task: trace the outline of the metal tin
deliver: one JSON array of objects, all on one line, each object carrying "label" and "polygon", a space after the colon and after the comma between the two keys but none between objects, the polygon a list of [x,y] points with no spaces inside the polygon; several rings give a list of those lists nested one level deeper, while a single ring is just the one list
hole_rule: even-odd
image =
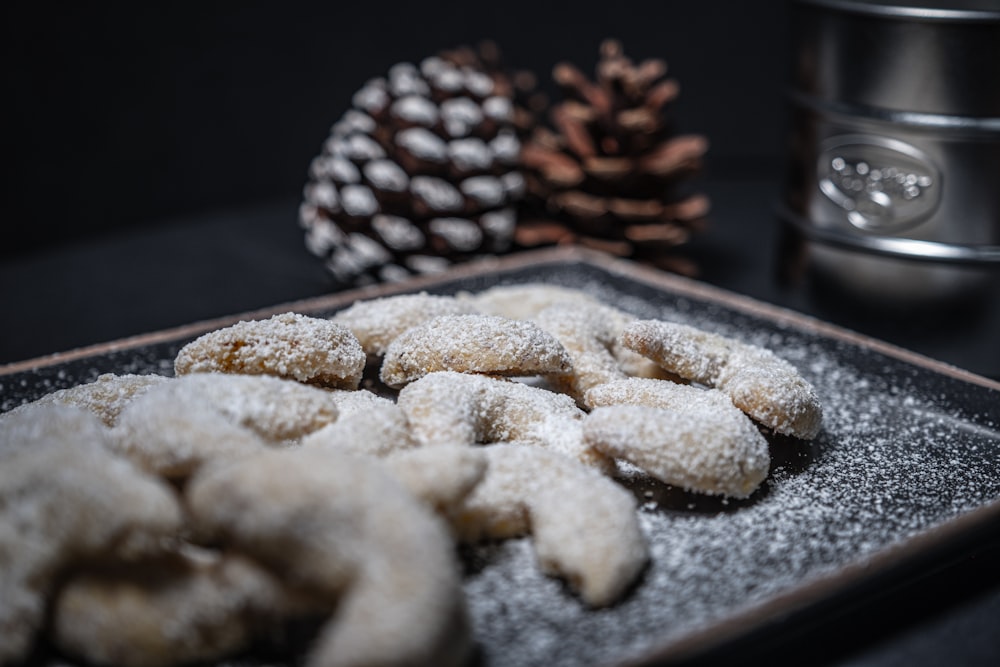
[{"label": "metal tin", "polygon": [[1000,1],[971,0],[939,6],[923,1],[798,0],[792,4],[793,67],[789,119],[792,140],[782,213],[807,239],[812,266],[861,293],[911,300],[945,297],[974,288],[1000,268]]}]

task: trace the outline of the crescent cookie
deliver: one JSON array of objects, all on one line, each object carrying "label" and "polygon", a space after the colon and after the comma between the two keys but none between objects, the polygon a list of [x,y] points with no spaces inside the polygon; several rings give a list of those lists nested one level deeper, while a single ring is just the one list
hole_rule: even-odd
[{"label": "crescent cookie", "polygon": [[766,478],[770,467],[769,445],[751,420],[732,403],[728,396],[717,390],[677,384],[661,380],[632,378],[598,386],[587,392],[587,402],[594,407],[584,424],[584,439],[586,443],[612,457],[628,461],[663,482],[692,491],[741,498],[751,495]]},{"label": "crescent cookie", "polygon": [[267,447],[296,440],[335,421],[339,413],[331,393],[319,388],[276,377],[199,373],[153,387],[123,410],[112,433],[112,446],[144,469],[171,478],[184,478],[208,461],[242,456]]},{"label": "crescent cookie", "polygon": [[532,319],[547,308],[557,304],[570,303],[575,305],[600,303],[597,299],[581,290],[562,286],[539,283],[527,283],[523,284],[497,286],[475,293],[462,293],[458,298],[472,304],[480,313],[501,316],[513,319]]},{"label": "crescent cookie", "polygon": [[398,404],[406,414],[416,440],[424,446],[450,445],[471,446],[477,444],[513,442],[544,447],[602,470],[609,470],[611,463],[606,456],[583,443],[582,426],[586,414],[575,403],[571,397],[521,383],[493,377],[452,372],[436,372],[408,385],[399,393]]},{"label": "crescent cookie", "polygon": [[411,665],[460,665],[472,649],[458,566],[448,528],[431,510],[407,492],[377,461],[319,449],[269,450],[233,463],[204,469],[191,480],[186,492],[187,504],[199,534],[250,555],[293,586],[311,591],[326,600],[331,617],[325,624],[306,661],[310,666]]},{"label": "crescent cookie", "polygon": [[440,296],[421,293],[386,297],[360,301],[333,316],[331,320],[348,328],[353,332],[368,355],[381,356],[392,341],[406,330],[441,315],[471,314],[477,312],[473,305],[450,296]]},{"label": "crescent cookie", "polygon": [[73,406],[88,410],[100,418],[105,425],[113,426],[123,408],[151,387],[158,384],[170,381],[169,377],[152,374],[146,375],[130,374],[118,375],[109,373],[98,376],[95,381],[55,391],[46,395],[31,403],[26,404],[0,416],[0,419],[30,406],[45,404],[57,404]]},{"label": "crescent cookie", "polygon": [[158,550],[162,539],[179,533],[182,519],[180,506],[173,491],[162,481],[146,474],[108,450],[107,428],[92,413],[65,405],[40,405],[0,420],[0,560],[2,577],[0,615],[0,664],[24,657],[44,619],[49,595],[64,572],[79,561],[104,558],[114,554],[126,559]]},{"label": "crescent cookie", "polygon": [[246,649],[257,634],[265,631],[269,623],[281,620],[288,595],[274,577],[253,562],[236,554],[220,555],[200,549],[197,554],[175,553],[150,561],[88,569],[74,574],[62,588],[53,606],[51,635],[56,646],[63,652],[91,663],[127,667],[165,667],[218,660]]},{"label": "crescent cookie", "polygon": [[559,390],[572,396],[582,407],[588,407],[584,397],[587,390],[598,385],[628,377],[611,351],[617,340],[618,332],[606,316],[601,306],[563,303],[546,308],[537,315],[535,320],[542,328],[550,333],[563,345],[571,359],[572,371],[548,376],[549,381]]},{"label": "crescent cookie", "polygon": [[597,607],[613,604],[637,578],[648,559],[648,547],[638,524],[634,497],[608,477],[553,452],[519,445],[493,445],[482,448],[488,460],[485,478],[470,494],[453,520],[461,540],[471,542],[486,539],[501,539],[531,533],[537,558],[544,571],[565,578],[588,604]]},{"label": "crescent cookie", "polygon": [[394,405],[394,401],[366,389],[348,390],[340,390],[332,389],[326,390],[326,394],[336,406],[338,413],[338,418],[347,416],[368,414],[372,409],[377,409],[389,405]]},{"label": "crescent cookie", "polygon": [[144,469],[172,479],[184,479],[207,461],[244,456],[267,447],[294,441],[335,421],[338,414],[334,395],[325,390],[289,380],[261,375],[230,375],[222,373],[196,373],[153,387],[123,410],[111,434],[114,449]]},{"label": "crescent cookie", "polygon": [[[406,450],[418,445],[413,437],[405,414],[397,405],[388,399],[379,397],[369,392],[364,392],[374,398],[364,411],[340,408],[340,415],[337,420],[305,436],[300,442],[303,447],[332,448],[342,452],[381,457],[397,450]],[[363,393],[360,391],[344,393]]]},{"label": "crescent cookie", "polygon": [[395,402],[364,390],[351,392],[332,390],[340,415],[336,421],[308,435],[301,440],[301,446],[308,448],[330,448],[342,453],[379,458],[398,481],[413,494],[441,513],[448,514],[469,492],[482,477],[485,467],[485,459],[478,450],[464,446],[421,447],[413,435],[405,413]]},{"label": "crescent cookie", "polygon": [[735,405],[760,423],[778,433],[804,439],[812,439],[819,433],[822,417],[822,408],[815,390],[799,373],[795,367],[768,350],[686,325],[656,320],[641,320],[628,325],[622,333],[622,341],[629,348],[654,361],[665,369],[691,381],[714,387],[729,395]]},{"label": "crescent cookie", "polygon": [[556,306],[587,312],[597,313],[604,320],[604,324],[614,330],[616,339],[609,349],[622,370],[629,376],[662,378],[667,376],[657,365],[632,351],[623,347],[617,339],[623,326],[637,318],[616,308],[606,305],[593,296],[579,289],[541,283],[526,283],[522,284],[497,286],[475,293],[461,293],[458,298],[466,300],[483,313],[516,319],[533,320],[548,308]]},{"label": "crescent cookie", "polygon": [[447,446],[437,446],[395,451],[382,459],[385,469],[412,494],[446,517],[451,517],[466,498],[484,477],[487,467],[487,458],[482,448]]},{"label": "crescent cookie", "polygon": [[277,315],[265,320],[244,321],[203,335],[185,346],[177,354],[174,365],[176,375],[211,372],[257,375],[270,375],[328,387],[354,389],[358,387],[365,367],[366,356],[354,334],[346,327],[327,320],[289,312]]},{"label": "crescent cookie", "polygon": [[403,333],[388,346],[379,375],[386,385],[397,388],[435,371],[452,371],[511,376],[525,376],[567,372],[572,366],[566,351],[555,338],[533,323],[496,316],[478,315],[453,315],[436,317]]}]

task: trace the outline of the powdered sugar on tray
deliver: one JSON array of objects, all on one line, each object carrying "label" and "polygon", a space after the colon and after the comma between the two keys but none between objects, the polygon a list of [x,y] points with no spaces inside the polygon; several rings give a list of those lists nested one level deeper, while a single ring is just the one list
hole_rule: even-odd
[{"label": "powdered sugar on tray", "polygon": [[859,563],[876,551],[1000,496],[998,432],[982,429],[969,432],[952,416],[938,412],[930,403],[913,410],[918,399],[898,394],[881,403],[859,404],[857,399],[866,396],[866,379],[828,359],[816,362],[827,371],[812,377],[830,410],[823,434],[813,443],[783,442],[771,444],[776,464],[764,488],[748,501],[722,501],[686,494],[635,475],[630,484],[644,502],[640,520],[651,545],[651,566],[631,596],[612,609],[592,613],[573,602],[558,584],[536,574],[526,543],[480,548],[475,556],[485,564],[468,578],[473,621],[492,665],[552,664],[557,665],[604,664],[643,653],[848,564]]},{"label": "powdered sugar on tray", "polygon": [[898,368],[859,365],[842,353],[842,346],[782,328],[747,325],[740,316],[688,311],[683,300],[663,308],[613,291],[602,285],[587,285],[589,292],[638,316],[675,319],[768,348],[797,367],[815,387],[824,405],[823,430],[813,443],[771,437],[772,471],[764,486],[748,500],[734,501],[687,494],[625,468],[623,482],[635,492],[642,504],[641,523],[651,545],[651,566],[632,594],[614,608],[591,612],[573,601],[560,585],[535,573],[528,544],[513,542],[475,549],[467,586],[474,620],[489,665],[599,665],[639,657],[678,638],[851,564],[863,564],[872,554],[1000,497],[1000,434],[996,424],[978,425],[940,405]]},{"label": "powdered sugar on tray", "polygon": [[[616,605],[599,610],[588,607],[561,582],[540,572],[529,538],[463,548],[466,593],[475,637],[487,667],[608,665],[634,659],[849,566],[865,564],[874,554],[1000,498],[1000,416],[981,396],[973,406],[955,396],[965,384],[859,346],[691,296],[679,295],[590,267],[535,267],[522,278],[580,289],[639,318],[657,318],[689,324],[768,349],[794,366],[813,386],[824,408],[821,432],[811,443],[768,434],[772,464],[767,480],[749,499],[737,500],[691,493],[657,482],[629,465],[619,465],[619,481],[637,497],[640,525],[650,544],[650,564],[637,585]],[[2,377],[2,411],[49,391],[96,378],[101,373],[170,373],[163,360],[173,358],[179,343],[109,354],[73,365]],[[496,284],[496,275],[442,285],[441,293],[483,289]]]}]

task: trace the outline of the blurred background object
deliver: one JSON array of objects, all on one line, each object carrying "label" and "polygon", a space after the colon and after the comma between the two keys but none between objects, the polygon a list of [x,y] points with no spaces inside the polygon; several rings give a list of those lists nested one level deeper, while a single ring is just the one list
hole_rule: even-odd
[{"label": "blurred background object", "polygon": [[511,251],[519,203],[525,188],[520,166],[521,137],[532,129],[544,107],[544,95],[536,91],[534,73],[508,70],[494,41],[478,45],[449,49],[412,62],[395,63],[386,74],[371,78],[352,97],[352,107],[333,126],[321,153],[312,160],[299,214],[308,250],[322,260],[338,286],[347,287],[404,280],[415,275],[441,272],[455,263]]},{"label": "blurred background object", "polygon": [[668,65],[661,57],[634,61],[619,40],[603,40],[593,78],[570,62],[562,61],[553,68],[552,77],[562,90],[562,98],[552,102],[547,121],[537,125],[521,152],[528,192],[515,236],[521,247],[534,247],[548,243],[573,243],[649,264],[681,275],[696,276],[699,268],[680,250],[693,234],[703,230],[710,205],[707,197],[693,189],[692,180],[703,170],[709,142],[705,136],[677,131],[672,112],[681,86],[668,72]]},{"label": "blurred background object", "polygon": [[299,0],[285,3],[206,2],[193,9],[171,4],[109,2],[91,6],[69,4],[55,9],[31,3],[8,4],[3,11],[4,152],[13,166],[4,182],[4,214],[17,232],[0,246],[3,255],[46,247],[117,229],[160,224],[193,213],[299,198],[310,160],[318,153],[333,123],[349,109],[353,93],[398,62],[417,61],[442,50],[487,39],[497,41],[509,66],[536,71],[540,84],[554,90],[549,74],[556,63],[566,60],[592,72],[601,40],[616,36],[635,59],[665,58],[672,76],[684,85],[674,112],[678,128],[708,135],[712,143],[712,169],[717,176],[779,170],[786,11],[780,3],[623,2],[613,5],[574,2],[438,3],[336,3]]},{"label": "blurred background object", "polygon": [[899,306],[931,305],[980,298],[1000,266],[1000,191],[995,187],[1000,170],[1000,3],[974,0],[939,3],[922,0],[799,0],[792,5],[791,147],[784,215],[805,238],[810,265],[819,277],[843,287],[852,297]]}]

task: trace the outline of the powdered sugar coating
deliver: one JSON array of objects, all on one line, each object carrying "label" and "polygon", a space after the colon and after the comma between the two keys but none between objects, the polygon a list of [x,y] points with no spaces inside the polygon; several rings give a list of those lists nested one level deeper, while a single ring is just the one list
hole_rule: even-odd
[{"label": "powdered sugar coating", "polygon": [[[116,429],[114,441],[117,452],[144,470],[171,479],[185,479],[197,469],[212,460],[236,458],[266,447],[267,442],[247,427],[233,423],[212,407],[204,404],[199,399],[182,397],[178,399],[154,394],[132,411],[128,411]],[[178,418],[178,411],[183,411],[183,416]]]},{"label": "powdered sugar coating", "polygon": [[622,340],[627,347],[653,360],[664,368],[686,379],[715,387],[728,394],[735,404],[756,420],[779,433],[805,439],[812,439],[819,433],[822,416],[822,408],[814,388],[803,378],[796,368],[767,349],[745,343],[687,325],[657,320],[646,320],[629,324],[622,333]]},{"label": "powdered sugar coating", "polygon": [[593,296],[575,288],[538,283],[526,283],[524,284],[496,286],[476,292],[464,292],[459,294],[459,298],[470,301],[476,309],[482,313],[510,318],[527,320],[532,319],[545,309],[554,305],[568,303],[579,304],[583,303],[600,304]]},{"label": "powdered sugar coating", "polygon": [[117,451],[146,469],[168,477],[184,478],[208,461],[241,457],[267,447],[298,439],[333,422],[338,414],[335,402],[327,391],[292,381],[268,376],[249,376],[214,373],[200,373],[179,378],[151,389],[125,409],[112,433],[112,444]]},{"label": "powdered sugar coating", "polygon": [[337,408],[338,419],[349,416],[366,414],[371,410],[376,410],[386,407],[396,407],[394,401],[366,389],[350,390],[339,390],[333,389],[325,392]]},{"label": "powdered sugar coating", "polygon": [[256,375],[270,375],[339,388],[357,388],[364,369],[366,358],[359,342],[347,328],[328,320],[290,312],[276,315],[266,320],[242,321],[234,325],[207,333],[188,344],[178,352],[174,366],[177,376],[192,373],[217,372]]},{"label": "powdered sugar coating", "polygon": [[88,559],[99,559],[114,553],[127,558],[156,550],[162,538],[176,534],[181,524],[181,511],[175,495],[165,483],[144,473],[109,451],[107,429],[92,413],[70,406],[53,404],[32,406],[0,421],[0,562],[2,569],[0,616],[0,662],[15,664],[26,655],[44,620],[48,597],[60,576],[71,566]]},{"label": "powdered sugar coating", "polygon": [[[495,286],[475,293],[460,293],[458,298],[470,301],[481,312],[517,319],[535,320],[548,308],[558,308],[591,333],[587,337],[592,337],[600,332],[599,338],[603,341],[609,335],[614,339],[608,349],[617,361],[620,370],[629,376],[644,377],[666,377],[657,365],[620,344],[619,336],[625,325],[635,320],[634,316],[597,299],[593,294],[578,288],[542,283],[524,283],[525,284]],[[607,364],[607,359],[596,359],[588,354],[587,359],[590,364],[596,364],[595,373]],[[554,313],[545,317],[546,321],[564,330],[568,329],[568,324],[556,324],[559,318]]]},{"label": "powdered sugar coating", "polygon": [[550,449],[605,471],[610,463],[603,455],[583,444],[582,425],[585,415],[568,396],[517,382],[485,376],[453,372],[434,372],[408,385],[399,394],[398,403],[407,415],[415,438],[424,446],[455,445],[471,446],[476,444],[516,442]]},{"label": "powdered sugar coating", "polygon": [[267,376],[248,376],[213,373],[181,377],[168,385],[155,389],[155,393],[174,399],[184,396],[210,406],[232,423],[247,427],[272,444],[280,444],[298,439],[336,420],[339,414],[339,396],[348,392],[330,391],[284,379]]},{"label": "powdered sugar coating", "polygon": [[587,402],[594,407],[584,424],[584,441],[610,456],[628,461],[663,482],[697,492],[744,498],[752,494],[767,477],[770,463],[768,444],[751,421],[722,392],[659,380],[635,378],[594,387],[587,393]]},{"label": "powdered sugar coating", "polygon": [[136,564],[85,570],[77,573],[64,585],[53,606],[51,633],[55,644],[64,652],[96,664],[116,665],[120,667],[148,667],[152,665],[173,665],[216,660],[246,649],[260,630],[279,618],[288,595],[277,580],[247,558],[235,554],[219,555],[202,549],[195,555],[188,555],[187,550]]},{"label": "powdered sugar coating", "polygon": [[482,448],[451,446],[436,446],[393,451],[382,459],[385,469],[412,494],[431,507],[451,523],[466,498],[480,484],[487,470],[488,460]]},{"label": "powdered sugar coating", "polygon": [[560,390],[568,394],[584,407],[590,407],[585,398],[586,391],[593,387],[616,380],[625,379],[627,375],[611,351],[617,339],[616,326],[604,314],[602,307],[583,302],[579,303],[563,302],[543,309],[534,319],[541,327],[557,338],[570,356],[572,367],[569,373],[553,375],[549,378]]},{"label": "powdered sugar coating", "polygon": [[337,420],[303,437],[300,445],[309,448],[331,448],[342,452],[379,457],[384,456],[394,451],[413,448],[417,444],[411,433],[406,416],[396,404],[387,399],[382,399],[369,392],[355,392],[364,395],[374,396],[378,401],[358,401],[354,410],[342,410]]},{"label": "powdered sugar coating", "polygon": [[531,532],[537,559],[543,571],[565,578],[590,606],[604,606],[614,603],[635,580],[648,558],[647,546],[636,516],[636,505],[632,496],[605,476],[558,453],[527,446],[497,444],[482,448],[488,461],[485,479],[473,491],[456,514],[455,525],[460,537],[468,542],[491,538],[507,538]]},{"label": "powdered sugar coating", "polygon": [[423,293],[400,295],[359,301],[334,315],[332,321],[348,328],[357,338],[366,354],[379,356],[383,355],[390,343],[406,330],[423,323],[434,317],[442,315],[470,314],[475,312],[474,307],[449,296],[437,296]]},{"label": "powdered sugar coating", "polygon": [[386,350],[380,374],[381,380],[390,387],[401,387],[432,372],[443,371],[518,376],[567,372],[571,367],[571,361],[566,351],[556,339],[533,323],[496,316],[471,314],[438,316],[408,330],[392,341]]},{"label": "powdered sugar coating", "polygon": [[270,451],[204,472],[193,479],[185,495],[200,533],[250,554],[290,584],[305,587],[327,601],[330,618],[311,647],[307,666],[407,665],[416,664],[459,665],[468,655],[470,644],[458,569],[447,528],[430,510],[402,488],[378,462],[329,451],[304,449]]},{"label": "powdered sugar coating", "polygon": [[0,420],[17,411],[26,409],[30,406],[46,404],[58,404],[79,407],[92,413],[108,426],[113,426],[123,408],[151,387],[160,383],[170,381],[169,377],[153,374],[131,374],[119,375],[108,373],[100,375],[95,381],[51,392],[31,403],[26,404],[8,413],[0,415]]}]

